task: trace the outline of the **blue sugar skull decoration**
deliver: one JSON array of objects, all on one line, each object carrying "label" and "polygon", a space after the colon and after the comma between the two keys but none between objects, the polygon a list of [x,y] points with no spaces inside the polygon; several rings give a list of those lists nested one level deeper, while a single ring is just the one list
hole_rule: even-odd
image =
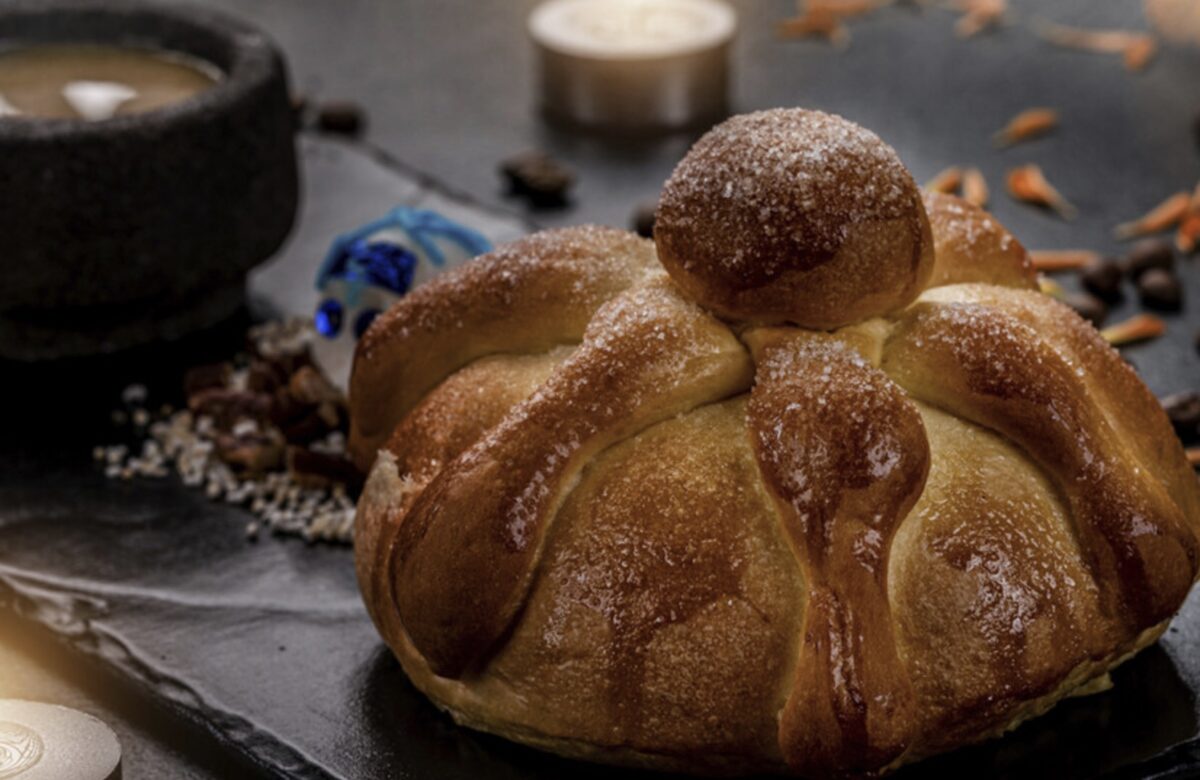
[{"label": "blue sugar skull decoration", "polygon": [[431,211],[397,207],[381,218],[335,239],[317,275],[316,286],[320,295],[313,322],[319,336],[314,343],[314,356],[330,378],[344,387],[348,379],[355,344],[377,316],[411,289],[438,274],[491,249],[491,243],[479,234]]},{"label": "blue sugar skull decoration", "polygon": [[323,340],[346,342],[350,349],[378,315],[412,288],[444,270],[490,250],[492,245],[481,235],[431,211],[397,207],[383,217],[335,239],[318,273],[316,284],[321,296],[314,315],[314,325]]}]

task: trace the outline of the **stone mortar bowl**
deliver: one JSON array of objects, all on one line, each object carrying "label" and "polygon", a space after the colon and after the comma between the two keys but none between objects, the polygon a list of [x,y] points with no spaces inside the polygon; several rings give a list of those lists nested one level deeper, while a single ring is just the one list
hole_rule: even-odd
[{"label": "stone mortar bowl", "polygon": [[0,118],[0,357],[29,360],[102,353],[161,339],[172,339],[221,321],[242,305],[246,273],[277,250],[294,223],[298,194],[294,120],[283,62],[277,48],[262,33],[238,21],[200,8],[152,5],[126,0],[8,0],[0,5],[0,50],[43,44],[92,44],[141,46],[181,53],[214,64],[224,75],[216,85],[183,102],[160,109],[93,122],[72,119]]}]

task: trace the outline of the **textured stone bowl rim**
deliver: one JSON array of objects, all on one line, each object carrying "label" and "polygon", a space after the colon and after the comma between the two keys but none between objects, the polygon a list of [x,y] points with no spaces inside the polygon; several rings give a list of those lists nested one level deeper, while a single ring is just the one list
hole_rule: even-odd
[{"label": "textured stone bowl rim", "polygon": [[[0,150],[6,145],[41,141],[64,142],[72,138],[93,139],[112,136],[127,130],[204,123],[232,108],[248,88],[272,78],[278,51],[266,35],[230,16],[193,5],[167,5],[139,0],[15,0],[0,6],[0,52],[49,45],[111,45],[181,54],[208,63],[220,71],[221,77],[213,86],[181,102],[151,110],[92,121],[70,118],[0,117]],[[186,44],[157,45],[153,37],[136,32],[125,34],[69,34],[60,40],[45,35],[25,38],[7,36],[3,28],[5,22],[17,18],[48,17],[70,17],[79,14],[97,14],[118,18],[161,18],[166,24],[199,31],[224,41],[229,48],[228,62],[216,62],[212,56],[191,50]]]}]

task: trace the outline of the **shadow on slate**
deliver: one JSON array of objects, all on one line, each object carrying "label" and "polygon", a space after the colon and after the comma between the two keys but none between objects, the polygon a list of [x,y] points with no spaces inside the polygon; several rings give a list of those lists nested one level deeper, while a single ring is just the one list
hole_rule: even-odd
[{"label": "shadow on slate", "polygon": [[[212,502],[174,480],[107,481],[91,458],[92,446],[113,441],[108,415],[126,383],[146,382],[153,403],[177,403],[181,376],[187,365],[228,356],[241,345],[250,316],[244,313],[219,327],[179,342],[116,356],[49,366],[3,364],[2,396],[9,417],[0,450],[0,601],[118,673],[135,686],[216,735],[221,744],[248,757],[268,775],[302,778],[599,778],[613,776],[610,769],[567,761],[456,727],[413,689],[376,634],[360,603],[349,547],[311,546],[292,538],[247,542],[242,531],[250,516],[239,508]],[[1069,701],[1003,739],[934,759],[901,772],[897,777],[1181,777],[1200,770],[1196,695],[1200,688],[1200,595],[1194,594],[1164,640],[1115,672],[1116,688],[1101,695]],[[480,224],[501,240],[523,232],[524,224],[450,196],[385,160],[381,163],[346,146],[305,140],[308,201],[302,226],[279,260],[264,268],[250,286],[256,310],[305,312],[310,280],[329,236],[371,215],[362,204],[404,193],[409,202],[429,204]],[[622,777],[651,778],[663,775],[629,772]]]}]

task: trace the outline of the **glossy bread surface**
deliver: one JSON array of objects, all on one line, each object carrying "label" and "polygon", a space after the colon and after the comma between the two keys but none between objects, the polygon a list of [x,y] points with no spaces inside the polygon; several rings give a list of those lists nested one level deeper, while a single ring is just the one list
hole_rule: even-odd
[{"label": "glossy bread surface", "polygon": [[[1033,290],[1021,246],[987,215],[915,198],[907,222],[933,230],[894,261],[917,287],[904,301],[870,302],[871,313],[832,331],[809,330],[768,317],[735,318],[691,295],[694,273],[656,267],[653,244],[610,229],[582,228],[538,234],[432,282],[388,312],[360,346],[351,389],[353,449],[362,463],[380,446],[359,510],[355,545],[360,585],[372,617],[415,684],[462,723],[563,754],[614,763],[699,771],[781,770],[812,777],[872,773],[1005,731],[1091,683],[1160,633],[1196,578],[1200,491],[1163,411],[1124,361],[1070,309]],[[857,241],[861,213],[837,208],[838,224],[816,236]]]}]

